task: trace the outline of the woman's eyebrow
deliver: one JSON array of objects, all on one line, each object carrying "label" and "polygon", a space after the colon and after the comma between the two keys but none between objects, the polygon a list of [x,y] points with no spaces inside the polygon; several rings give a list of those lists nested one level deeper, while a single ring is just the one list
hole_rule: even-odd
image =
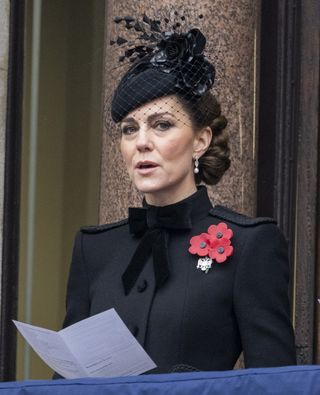
[{"label": "woman's eyebrow", "polygon": [[[148,124],[149,123],[150,123],[156,119],[161,117],[165,115],[168,115],[173,117],[176,119],[177,119],[175,115],[167,111],[163,112],[157,113],[154,113],[147,117]],[[124,118],[121,122],[121,124],[126,123],[134,123],[138,124],[138,120],[133,117],[126,117],[128,118]]]},{"label": "woman's eyebrow", "polygon": [[123,123],[130,123],[130,122],[132,123],[136,123],[137,121],[132,117],[128,117],[124,119],[120,122]]},{"label": "woman's eyebrow", "polygon": [[165,112],[150,114],[152,115],[148,116],[148,122],[152,122],[155,119],[159,118],[164,115],[168,115],[174,117],[176,119],[175,115],[167,111]]}]

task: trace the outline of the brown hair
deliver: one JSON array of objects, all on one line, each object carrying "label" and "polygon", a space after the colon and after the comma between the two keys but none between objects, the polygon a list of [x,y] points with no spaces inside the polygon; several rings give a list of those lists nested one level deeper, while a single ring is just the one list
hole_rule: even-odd
[{"label": "brown hair", "polygon": [[180,97],[180,99],[184,108],[190,116],[194,129],[199,130],[207,126],[211,128],[213,135],[209,146],[207,150],[199,159],[199,173],[194,175],[197,185],[201,182],[210,185],[214,185],[218,183],[226,171],[230,166],[230,158],[229,137],[225,129],[227,125],[227,120],[221,113],[221,109],[220,105],[215,97],[209,90],[200,99],[195,102],[187,101]]}]

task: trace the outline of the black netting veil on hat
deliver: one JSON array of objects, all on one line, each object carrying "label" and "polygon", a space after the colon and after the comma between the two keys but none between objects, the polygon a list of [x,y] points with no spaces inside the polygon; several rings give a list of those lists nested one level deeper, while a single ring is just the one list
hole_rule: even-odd
[{"label": "black netting veil on hat", "polygon": [[[206,42],[205,37],[199,29],[193,28],[185,32],[169,31],[161,32],[160,26],[162,22],[152,20],[144,15],[142,23],[131,17],[115,18],[115,23],[125,22],[126,29],[133,29],[140,35],[138,45],[128,46],[123,55],[118,58],[120,63],[128,58],[133,64],[121,79],[114,93],[111,106],[111,117],[117,124],[132,111],[139,107],[156,99],[174,94],[189,103],[196,102],[207,92],[212,88],[215,76],[215,69],[206,57],[204,53]],[[111,42],[112,45],[124,46],[128,41],[118,36],[117,40]],[[150,29],[147,33],[146,24]]]},{"label": "black netting veil on hat", "polygon": [[174,74],[168,74],[160,72],[157,69],[149,68],[138,74],[126,76],[120,83],[114,95],[112,103],[112,117],[115,122],[119,122],[129,113],[136,108],[157,98],[175,93],[175,78]]}]

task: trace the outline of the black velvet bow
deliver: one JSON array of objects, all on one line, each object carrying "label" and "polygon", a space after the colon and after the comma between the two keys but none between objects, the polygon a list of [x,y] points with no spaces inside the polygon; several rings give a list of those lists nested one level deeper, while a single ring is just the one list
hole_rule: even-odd
[{"label": "black velvet bow", "polygon": [[168,239],[168,230],[189,229],[192,227],[191,216],[191,205],[186,202],[183,203],[162,207],[149,206],[145,208],[129,208],[129,224],[130,232],[134,234],[143,236],[128,266],[122,276],[125,294],[129,294],[132,288],[136,282],[148,259],[152,253],[156,287],[159,288],[163,285],[169,276]]}]

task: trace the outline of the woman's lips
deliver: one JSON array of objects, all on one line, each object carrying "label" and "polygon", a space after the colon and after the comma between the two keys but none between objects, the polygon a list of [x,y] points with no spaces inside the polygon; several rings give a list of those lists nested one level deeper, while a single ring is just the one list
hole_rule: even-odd
[{"label": "woman's lips", "polygon": [[140,163],[139,161],[135,167],[135,169],[138,173],[139,174],[144,175],[149,174],[156,170],[159,166],[159,165],[153,162],[149,161],[141,161]]}]

